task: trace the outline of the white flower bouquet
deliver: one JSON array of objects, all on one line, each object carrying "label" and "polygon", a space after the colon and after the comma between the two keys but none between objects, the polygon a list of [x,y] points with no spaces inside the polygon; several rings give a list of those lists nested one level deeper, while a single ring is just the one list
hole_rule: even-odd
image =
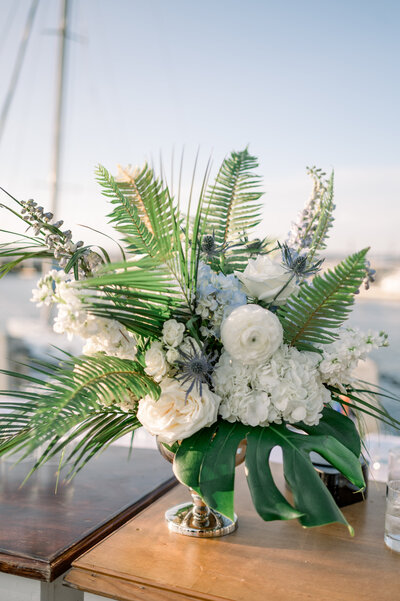
[{"label": "white flower bouquet", "polygon": [[[354,421],[344,414],[350,412],[360,423],[363,411],[398,427],[399,423],[370,398],[380,395],[380,388],[358,381],[352,372],[371,350],[388,345],[386,333],[361,332],[344,326],[359,288],[374,279],[364,249],[348,257],[333,269],[324,272],[322,253],[333,218],[333,178],[312,168],[313,193],[285,241],[251,238],[251,232],[260,222],[261,208],[257,160],[244,150],[225,159],[213,183],[208,186],[209,168],[205,174],[195,213],[191,216],[192,192],[187,216],[180,211],[180,189],[175,199],[167,184],[146,165],[141,170],[121,169],[116,179],[99,166],[97,178],[113,207],[108,218],[120,235],[121,261],[111,263],[107,251],[73,242],[71,232],[31,200],[7,207],[31,229],[18,241],[1,245],[2,275],[27,258],[50,259],[59,265],[40,280],[31,299],[39,305],[56,305],[55,331],[85,338],[82,357],[69,356],[35,366],[37,374],[17,375],[30,385],[7,395],[16,397],[0,404],[0,454],[22,450],[27,454],[38,446],[47,445],[37,467],[74,440],[78,441],[68,458],[72,476],[86,461],[121,436],[143,426],[174,454],[174,471],[179,480],[191,488],[213,509],[233,519],[235,455],[240,442],[247,441],[246,473],[255,509],[264,520],[298,518],[303,526],[315,526],[337,521],[348,524],[310,462],[310,451],[317,452],[361,489],[364,485],[360,462],[360,437]],[[293,504],[281,495],[272,478],[268,459],[274,446],[282,447],[285,478],[293,493]]]}]

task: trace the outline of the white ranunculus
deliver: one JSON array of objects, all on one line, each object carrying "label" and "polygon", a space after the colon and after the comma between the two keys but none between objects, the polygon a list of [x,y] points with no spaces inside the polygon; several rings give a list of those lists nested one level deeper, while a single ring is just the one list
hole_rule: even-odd
[{"label": "white ranunculus", "polygon": [[165,352],[163,351],[161,342],[156,341],[151,344],[150,348],[146,351],[145,356],[145,362],[146,366],[144,371],[150,376],[157,382],[160,382],[163,377],[166,373],[168,367],[166,359]]},{"label": "white ranunculus", "polygon": [[171,347],[176,347],[182,342],[185,329],[185,325],[176,321],[174,318],[165,322],[163,326],[163,342],[167,345]]},{"label": "white ranunculus", "polygon": [[140,400],[137,416],[142,425],[153,435],[158,435],[160,441],[170,444],[176,441],[187,438],[202,428],[210,425],[216,421],[220,402],[220,397],[209,390],[208,386],[203,384],[201,397],[197,390],[193,389],[187,397],[185,390],[176,379],[166,378],[160,383],[161,395],[156,401],[149,395]]},{"label": "white ranunculus", "polygon": [[255,259],[250,259],[243,273],[235,271],[235,275],[238,277],[245,287],[248,295],[266,302],[273,302],[277,305],[283,304],[292,293],[296,292],[299,288],[291,274],[287,272],[281,263],[278,257],[272,258],[268,255],[260,255]]},{"label": "white ranunculus", "polygon": [[223,321],[221,328],[221,339],[225,349],[235,359],[245,364],[259,364],[268,360],[271,355],[277,350],[282,343],[283,337],[283,330],[280,322],[276,315],[269,311],[257,305],[250,304],[248,305],[243,305],[233,310],[231,314]]}]

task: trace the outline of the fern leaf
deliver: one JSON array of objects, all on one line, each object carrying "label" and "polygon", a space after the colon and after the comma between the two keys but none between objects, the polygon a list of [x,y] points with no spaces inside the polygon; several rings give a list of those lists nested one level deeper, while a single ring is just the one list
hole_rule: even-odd
[{"label": "fern leaf", "polygon": [[124,181],[117,181],[117,185],[127,200],[136,207],[139,216],[142,222],[148,231],[154,238],[156,242],[160,253],[166,258],[170,257],[173,244],[175,225],[177,218],[177,210],[171,201],[168,188],[163,182],[156,178],[152,169],[146,163],[143,168],[133,173],[125,169],[120,168]]},{"label": "fern leaf", "polygon": [[354,296],[362,282],[365,275],[365,258],[368,248],[348,257],[332,270],[328,270],[324,275],[316,275],[311,283],[302,286],[298,295],[289,297],[287,304],[280,308],[278,314],[284,330],[284,338],[286,343],[303,350],[317,350],[313,347],[313,343],[326,344],[332,342],[337,336],[334,330],[340,326],[346,320],[354,302]]},{"label": "fern leaf", "polygon": [[259,190],[260,177],[254,174],[254,169],[258,167],[258,163],[255,157],[251,156],[247,149],[240,152],[232,152],[230,156],[224,160],[214,183],[209,189],[206,195],[205,211],[206,229],[208,233],[213,233],[217,243],[223,244],[237,240],[243,233],[259,224],[262,206],[258,201],[263,194]]},{"label": "fern leaf", "polygon": [[110,198],[112,204],[116,206],[109,216],[116,230],[123,234],[123,240],[127,245],[129,251],[156,257],[158,253],[158,249],[156,240],[153,234],[146,226],[135,203],[129,196],[125,196],[119,185],[115,180],[103,166],[99,165],[96,171],[96,179],[103,189],[103,195]]}]

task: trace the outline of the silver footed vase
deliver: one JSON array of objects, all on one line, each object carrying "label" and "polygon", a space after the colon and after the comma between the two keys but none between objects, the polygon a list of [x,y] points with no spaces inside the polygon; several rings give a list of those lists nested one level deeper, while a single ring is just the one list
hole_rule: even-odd
[{"label": "silver footed vase", "polygon": [[[183,503],[166,510],[165,517],[169,530],[176,533],[188,536],[208,538],[224,536],[233,532],[237,529],[238,521],[236,514],[232,520],[209,507],[197,492],[190,488],[189,489],[192,498],[192,502]],[[247,440],[242,440],[237,450],[235,466],[238,466],[244,461],[246,452]],[[173,463],[174,457],[174,453],[168,450],[157,438],[157,446],[162,456],[171,463]]]}]

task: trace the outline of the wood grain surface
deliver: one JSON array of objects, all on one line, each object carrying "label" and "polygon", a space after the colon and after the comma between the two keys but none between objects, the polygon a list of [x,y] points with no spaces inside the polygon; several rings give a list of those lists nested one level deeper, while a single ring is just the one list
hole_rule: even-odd
[{"label": "wood grain surface", "polygon": [[9,463],[0,462],[0,571],[47,581],[51,581],[69,568],[72,560],[127,521],[138,512],[174,486],[176,482],[172,475],[171,466],[154,450],[134,449],[128,461],[128,448],[112,447],[90,462],[70,484],[61,483],[55,495],[55,480],[56,465],[46,465],[33,475],[21,489],[21,484],[29,469],[25,462],[11,467]]},{"label": "wood grain surface", "polygon": [[[385,501],[385,486],[371,482],[369,500],[344,508],[345,515],[355,529],[355,538],[350,536],[345,526],[336,524],[313,529],[303,529],[297,521],[264,523],[254,511],[245,480],[243,467],[237,469],[236,510],[239,516],[239,528],[234,534],[218,539],[199,539],[186,537],[169,532],[163,518],[166,509],[188,498],[187,492],[181,485],[158,500],[116,532],[75,561],[66,581],[78,588],[123,601],[169,601],[185,599],[198,599],[210,601],[393,601],[400,599],[400,556],[386,548],[383,541]],[[283,491],[283,479],[280,466],[274,466],[274,475]]]}]

